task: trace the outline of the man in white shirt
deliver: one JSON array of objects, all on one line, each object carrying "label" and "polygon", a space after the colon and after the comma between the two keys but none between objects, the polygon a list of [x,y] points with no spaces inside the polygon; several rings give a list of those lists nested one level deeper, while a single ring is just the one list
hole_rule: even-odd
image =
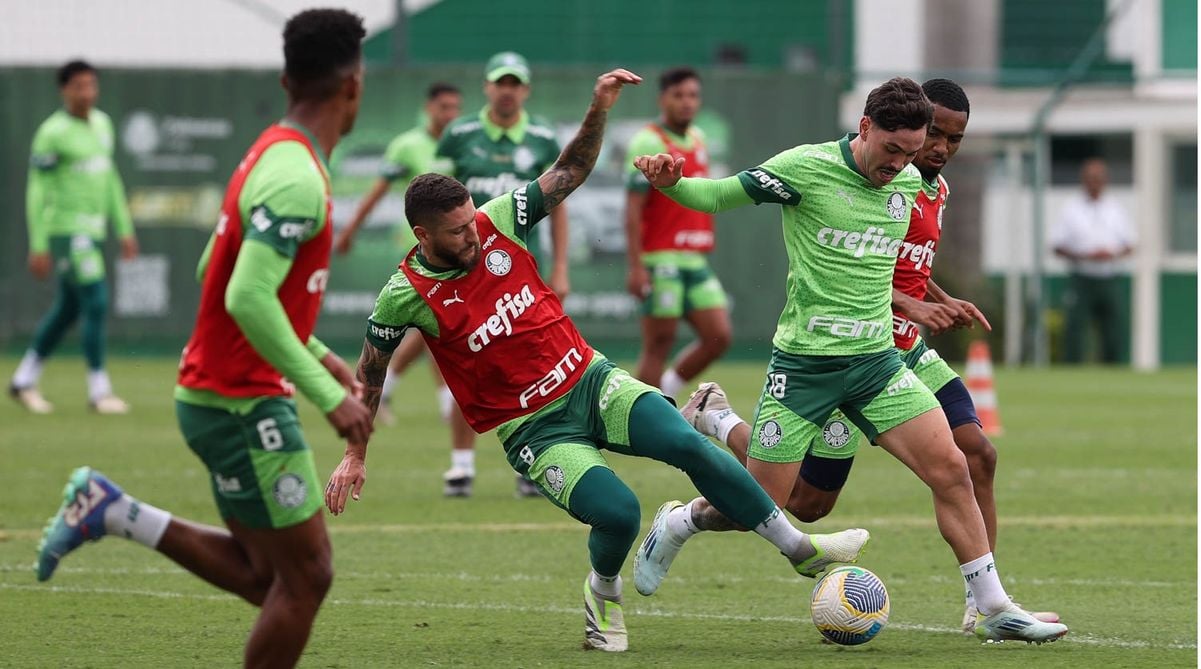
[{"label": "man in white shirt", "polygon": [[1071,266],[1069,281],[1064,300],[1067,311],[1067,324],[1065,362],[1082,363],[1088,327],[1095,322],[1099,332],[1101,362],[1116,363],[1119,357],[1118,286],[1117,276],[1122,267],[1121,260],[1132,253],[1135,240],[1135,230],[1125,212],[1115,200],[1104,192],[1107,185],[1107,170],[1103,159],[1094,158],[1084,161],[1081,172],[1082,192],[1073,197],[1061,212],[1059,224],[1052,233],[1052,248],[1057,255],[1068,260]]}]

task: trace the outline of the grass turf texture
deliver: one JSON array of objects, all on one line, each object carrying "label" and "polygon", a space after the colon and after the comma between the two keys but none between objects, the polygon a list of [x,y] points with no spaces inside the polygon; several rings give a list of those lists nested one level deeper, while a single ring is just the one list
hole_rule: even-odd
[{"label": "grass turf texture", "polygon": [[[884,579],[893,602],[890,625],[871,643],[854,649],[825,645],[807,617],[812,581],[791,575],[785,560],[757,536],[701,534],[687,545],[658,594],[644,599],[632,589],[632,555],[624,570],[631,651],[620,657],[583,652],[580,584],[587,571],[586,529],[545,501],[514,499],[513,478],[492,435],[481,438],[474,498],[448,501],[440,496],[440,475],[448,463],[446,430],[438,418],[427,370],[411,370],[392,403],[400,424],[379,430],[371,446],[365,495],[343,517],[328,519],[335,550],[336,579],[301,666],[712,667],[750,666],[931,667],[1196,667],[1196,373],[1193,369],[1147,374],[1101,369],[999,370],[997,382],[1003,420],[997,493],[1001,517],[998,564],[1009,592],[1030,608],[1059,611],[1073,631],[1064,641],[1041,647],[1019,644],[983,645],[958,633],[963,591],[954,558],[937,533],[928,492],[905,468],[879,449],[863,448],[836,511],[810,530],[868,527],[874,536],[863,564]],[[41,525],[57,505],[66,475],[84,462],[102,470],[134,495],[193,520],[218,523],[205,472],[177,433],[171,399],[175,360],[162,359],[113,360],[111,370],[117,389],[135,408],[129,417],[100,417],[85,410],[81,360],[53,360],[42,387],[58,411],[52,416],[28,416],[11,402],[0,405],[0,655],[4,666],[231,666],[237,664],[256,610],[187,574],[156,553],[112,537],[68,555],[49,584],[37,584],[30,569]],[[644,530],[661,501],[695,495],[684,474],[659,463],[613,455],[609,463],[642,499]],[[707,375],[723,384],[748,419],[761,386],[761,364],[724,364]],[[302,420],[323,478],[335,467],[343,449],[322,417],[301,399]]]}]

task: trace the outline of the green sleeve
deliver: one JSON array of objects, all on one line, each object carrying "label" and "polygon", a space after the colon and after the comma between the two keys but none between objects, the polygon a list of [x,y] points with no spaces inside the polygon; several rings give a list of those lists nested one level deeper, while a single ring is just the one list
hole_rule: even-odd
[{"label": "green sleeve", "polygon": [[486,214],[501,233],[512,239],[516,240],[524,247],[528,247],[528,240],[536,224],[546,217],[547,213],[544,206],[544,198],[539,182],[535,179],[524,186],[487,202],[478,209]]},{"label": "green sleeve", "polygon": [[296,334],[276,293],[291,269],[292,260],[279,254],[273,246],[255,239],[246,239],[242,245],[225,293],[225,307],[255,351],[289,380],[324,413],[330,412],[343,401],[347,392],[318,361]]},{"label": "green sleeve", "polygon": [[307,148],[299,142],[288,141],[274,144],[264,152],[248,176],[241,192],[238,205],[242,214],[244,239],[260,241],[276,250],[279,254],[288,258],[294,257],[300,245],[317,235],[325,226],[326,206],[325,183]]},{"label": "green sleeve", "polygon": [[444,131],[437,145],[435,152],[434,171],[452,177],[456,176],[455,160],[458,150],[458,137],[452,131],[454,123]]},{"label": "green sleeve", "polygon": [[202,252],[202,254],[197,264],[196,273],[196,278],[197,282],[203,284],[204,276],[210,261],[212,250],[216,240],[217,233],[215,231],[209,238]]},{"label": "green sleeve", "polygon": [[626,190],[646,193],[650,190],[650,185],[642,173],[634,165],[634,159],[639,156],[655,154],[665,152],[667,148],[660,137],[654,132],[648,128],[644,128],[632,137],[627,151],[625,167],[626,175]]},{"label": "green sleeve", "polygon": [[738,175],[717,180],[702,178],[681,178],[673,187],[661,189],[662,193],[683,206],[702,212],[715,213],[754,203],[754,201],[744,188]]},{"label": "green sleeve", "polygon": [[380,292],[373,311],[369,318],[366,333],[366,340],[379,350],[390,353],[396,349],[408,328],[416,325],[416,318],[411,309],[421,300],[402,270],[398,270]]},{"label": "green sleeve", "polygon": [[737,176],[746,192],[756,204],[769,203],[787,206],[795,206],[800,204],[802,196],[796,185],[810,169],[807,156],[807,150],[802,147],[794,147],[776,155],[757,167],[740,172]]},{"label": "green sleeve", "polygon": [[409,163],[407,153],[409,146],[408,137],[403,135],[393,140],[386,149],[380,171],[380,176],[389,182],[393,182],[399,179],[412,176],[412,167]]},{"label": "green sleeve", "polygon": [[311,335],[306,345],[307,350],[311,353],[316,360],[321,361],[330,351],[329,347],[314,335]]},{"label": "green sleeve", "polygon": [[133,236],[133,227],[123,182],[114,165],[110,177],[109,198],[110,202],[109,211],[109,216],[118,239],[125,239]]},{"label": "green sleeve", "polygon": [[26,194],[26,215],[29,238],[30,251],[34,253],[45,253],[48,249],[48,232],[45,217],[45,196],[52,174],[58,165],[59,157],[54,147],[53,136],[44,124],[35,135],[32,147],[29,173]]}]

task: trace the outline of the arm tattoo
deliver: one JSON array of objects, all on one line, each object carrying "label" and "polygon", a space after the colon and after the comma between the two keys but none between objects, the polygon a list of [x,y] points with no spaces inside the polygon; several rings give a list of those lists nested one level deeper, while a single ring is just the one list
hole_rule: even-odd
[{"label": "arm tattoo", "polygon": [[380,403],[384,381],[392,353],[383,351],[377,348],[369,341],[365,341],[363,347],[356,371],[356,377],[364,386],[364,394],[363,401],[370,411],[373,418],[376,414]]},{"label": "arm tattoo", "polygon": [[593,169],[603,141],[607,112],[590,106],[579,131],[564,149],[553,166],[537,180],[543,193],[544,208],[548,211],[559,205],[566,197],[583,183]]}]

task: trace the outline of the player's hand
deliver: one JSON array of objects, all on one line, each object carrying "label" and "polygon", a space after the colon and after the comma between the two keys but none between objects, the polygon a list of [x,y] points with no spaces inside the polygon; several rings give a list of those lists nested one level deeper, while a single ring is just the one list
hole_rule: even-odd
[{"label": "player's hand", "polygon": [[594,90],[593,104],[598,110],[607,111],[616,103],[623,85],[636,85],[642,82],[642,77],[627,70],[618,68],[598,77]]},{"label": "player's hand", "polygon": [[124,260],[130,260],[138,256],[139,252],[139,246],[135,237],[130,236],[120,239],[121,251],[121,255]]},{"label": "player's hand", "polygon": [[332,514],[337,515],[341,514],[345,509],[348,497],[359,500],[363,486],[366,480],[365,464],[363,459],[348,452],[333,473],[325,489],[325,505]]},{"label": "player's hand", "polygon": [[645,299],[650,292],[651,287],[649,274],[645,266],[639,264],[635,264],[630,267],[627,276],[627,291],[637,299],[641,300]]},{"label": "player's hand", "polygon": [[364,387],[355,377],[353,372],[344,360],[331,351],[326,354],[320,361],[327,371],[350,393],[357,399],[362,399]]},{"label": "player's hand", "polygon": [[352,247],[353,237],[353,233],[349,227],[344,229],[336,235],[333,243],[333,247],[336,253],[343,255],[349,252]]},{"label": "player's hand", "polygon": [[564,300],[570,292],[571,287],[568,270],[566,266],[556,265],[552,271],[550,279],[550,287],[560,301]]},{"label": "player's hand", "polygon": [[956,327],[958,322],[956,310],[944,304],[918,301],[914,300],[913,304],[908,305],[904,313],[907,317],[915,322],[928,328],[933,335],[940,334]]},{"label": "player's hand", "polygon": [[50,254],[46,252],[41,252],[37,253],[31,253],[28,258],[28,267],[31,274],[39,280],[43,280],[49,277],[52,267],[52,260]]},{"label": "player's hand", "polygon": [[974,328],[974,322],[979,321],[986,331],[992,332],[991,324],[979,309],[972,303],[968,301],[953,298],[952,301],[962,312],[958,325],[969,328]]},{"label": "player's hand", "polygon": [[668,154],[662,153],[652,156],[640,156],[635,158],[634,166],[641,171],[649,183],[657,189],[667,188],[675,185],[681,179],[685,159],[681,157],[677,159]]},{"label": "player's hand", "polygon": [[348,393],[341,403],[332,411],[326,414],[327,419],[334,428],[339,436],[355,443],[365,444],[373,431],[373,418],[369,409],[358,399],[352,393]]}]

